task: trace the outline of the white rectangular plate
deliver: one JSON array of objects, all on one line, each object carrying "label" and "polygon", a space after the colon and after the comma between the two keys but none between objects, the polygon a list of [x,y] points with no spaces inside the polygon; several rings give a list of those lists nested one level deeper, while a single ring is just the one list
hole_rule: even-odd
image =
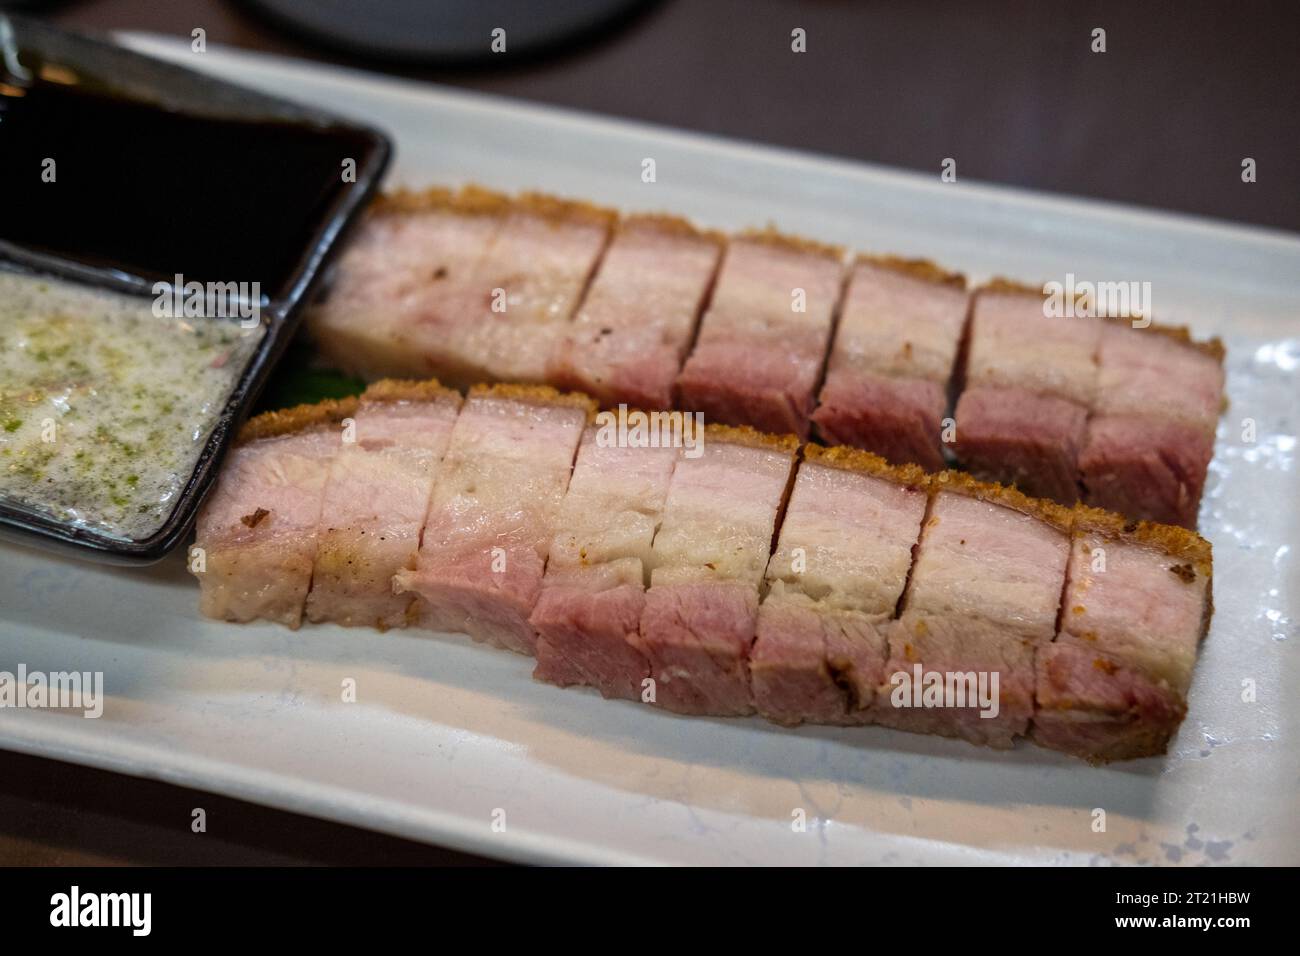
[{"label": "white rectangular plate", "polygon": [[[1079,278],[1151,281],[1157,314],[1227,341],[1230,406],[1221,427],[1201,524],[1215,546],[1216,613],[1190,695],[1190,712],[1167,757],[1098,768],[1026,745],[1007,753],[878,729],[778,728],[758,720],[688,719],[531,681],[531,661],[448,635],[222,625],[198,618],[195,587],[178,558],[143,573],[92,566],[0,544],[0,669],[103,671],[108,699],[101,719],[48,710],[0,710],[0,746],[210,790],[282,808],[490,855],[526,861],[725,863],[1300,863],[1297,635],[1297,367],[1300,363],[1300,241],[1294,236],[960,182],[774,150],[244,53],[211,50],[201,55],[172,40],[133,36],[131,46],[232,80],[375,123],[395,135],[398,159],[393,181],[409,185],[474,181],[506,189],[532,187],[632,209],[664,209],[724,228],[766,224],[863,249],[929,256],[978,278],[997,273],[1030,281]],[[202,196],[187,223],[168,211],[160,228],[202,228]],[[657,183],[640,181],[644,158],[656,159]],[[1228,170],[1219,189],[1249,189]],[[356,680],[356,703],[342,701],[348,678]],[[1242,440],[1246,418],[1255,420],[1255,441]]]}]

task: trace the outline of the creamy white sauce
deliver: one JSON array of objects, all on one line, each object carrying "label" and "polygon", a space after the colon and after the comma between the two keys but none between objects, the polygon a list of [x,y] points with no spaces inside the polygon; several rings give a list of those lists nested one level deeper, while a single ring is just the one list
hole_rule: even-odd
[{"label": "creamy white sauce", "polygon": [[235,320],[155,316],[151,297],[131,297],[50,279],[0,272],[0,498],[124,539],[141,540],[156,532],[170,515],[236,383],[263,334],[261,326],[245,330]]}]

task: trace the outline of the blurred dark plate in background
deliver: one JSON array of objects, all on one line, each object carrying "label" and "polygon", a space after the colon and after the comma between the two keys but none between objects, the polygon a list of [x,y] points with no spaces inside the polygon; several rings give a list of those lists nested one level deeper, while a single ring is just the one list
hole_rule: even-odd
[{"label": "blurred dark plate in background", "polygon": [[312,42],[371,58],[421,64],[465,63],[489,60],[493,55],[494,30],[503,29],[505,49],[513,60],[555,50],[565,43],[583,39],[620,24],[655,0],[404,0],[273,0],[243,0],[244,4],[263,13]]}]

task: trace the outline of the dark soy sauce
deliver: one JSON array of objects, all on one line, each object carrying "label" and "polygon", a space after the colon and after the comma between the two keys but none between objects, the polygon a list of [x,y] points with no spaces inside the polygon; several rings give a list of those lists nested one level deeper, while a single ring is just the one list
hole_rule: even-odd
[{"label": "dark soy sauce", "polygon": [[0,238],[26,248],[156,281],[182,274],[187,282],[259,282],[264,298],[283,297],[338,194],[351,185],[343,179],[345,159],[360,161],[373,148],[363,133],[343,128],[286,121],[245,120],[169,111],[152,104],[115,95],[111,89],[59,65],[41,64],[25,53],[20,59],[28,75],[20,80],[0,70]]}]

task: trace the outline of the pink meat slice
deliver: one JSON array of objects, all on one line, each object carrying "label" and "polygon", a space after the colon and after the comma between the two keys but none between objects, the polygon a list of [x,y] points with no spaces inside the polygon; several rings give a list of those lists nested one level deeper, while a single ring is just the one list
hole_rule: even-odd
[{"label": "pink meat slice", "polygon": [[1085,520],[1074,539],[1057,641],[1039,649],[1036,667],[1037,707],[1032,733],[1038,744],[1094,760],[1124,759],[1163,753],[1184,715],[1198,648],[1209,619],[1210,575],[1208,543],[1191,535],[1180,537],[1170,529],[1144,525],[1131,533],[1110,515],[1089,526]]},{"label": "pink meat slice", "polygon": [[412,595],[393,593],[392,578],[397,572],[414,566],[432,487],[460,407],[460,394],[434,385],[385,381],[372,386],[363,396],[349,438],[332,461],[324,494],[311,589],[305,613],[312,622],[330,621],[351,626],[369,625],[383,629],[405,625]]},{"label": "pink meat slice", "polygon": [[854,264],[828,361],[826,380],[813,418],[821,435],[832,442],[865,449],[895,462],[913,462],[933,471],[943,467],[941,424],[970,301],[963,279],[923,262],[863,259]]},{"label": "pink meat slice", "polygon": [[730,579],[652,586],[647,593],[637,643],[649,661],[651,678],[655,683],[654,704],[678,713],[736,716],[753,712],[748,670],[748,651],[754,639],[758,604],[757,588]]},{"label": "pink meat slice", "polygon": [[1100,340],[1099,388],[1093,411],[1102,416],[1145,416],[1184,423],[1213,432],[1221,411],[1225,378],[1217,339],[1205,345],[1192,344],[1178,331],[1154,325],[1135,329],[1125,323],[1107,322]]},{"label": "pink meat slice", "polygon": [[640,699],[649,671],[649,664],[634,644],[645,605],[645,585],[612,576],[604,580],[598,570],[569,583],[559,577],[545,583],[530,620],[538,634],[536,648],[538,661],[533,677],[560,686],[592,686],[607,698]]},{"label": "pink meat slice", "polygon": [[1026,494],[1072,505],[1079,497],[1079,459],[1087,436],[1088,410],[1068,400],[1020,388],[982,386],[966,388],[957,404],[954,416],[956,427],[956,452],[965,467],[980,479],[1016,486]]},{"label": "pink meat slice", "polygon": [[325,482],[331,460],[341,448],[340,420],[353,412],[352,401],[270,413],[249,423],[242,434],[249,437],[231,450],[216,488],[197,516],[195,547],[201,549],[202,564],[191,563],[200,582],[200,610],[207,617],[239,622],[265,619],[298,628],[312,577]]},{"label": "pink meat slice", "polygon": [[1098,355],[1104,321],[1082,317],[1045,317],[1043,295],[1034,290],[994,288],[977,292],[973,303],[964,391],[956,409],[956,453],[962,464],[984,479],[1015,485],[1027,493],[1068,504],[1078,500],[1079,456],[1084,441],[1087,416],[1098,397]]},{"label": "pink meat slice", "polygon": [[1138,518],[1194,527],[1213,449],[1215,430],[1223,399],[1224,374],[1216,347],[1201,348],[1154,326],[1139,330],[1117,324],[1107,326],[1101,346],[1101,389],[1080,458],[1080,469],[1088,503]]},{"label": "pink meat slice", "polygon": [[809,447],[795,479],[777,543],[766,572],[767,593],[759,609],[757,634],[749,662],[756,710],[776,722],[862,723],[870,719],[877,687],[883,683],[887,648],[883,625],[892,618],[906,582],[926,505],[925,477],[916,469],[892,469],[875,456]]},{"label": "pink meat slice", "polygon": [[612,219],[609,214],[585,207],[524,200],[506,214],[502,227],[476,270],[474,280],[477,287],[478,307],[462,313],[443,345],[461,371],[461,380],[546,384],[549,361],[568,332],[574,314],[606,244]]},{"label": "pink meat slice", "polygon": [[[904,729],[961,737],[975,743],[1005,748],[1026,731],[1034,709],[1034,650],[1052,641],[1069,555],[1069,513],[951,475],[948,489],[936,493],[924,524],[900,619],[889,626],[888,687],[883,689],[875,713],[880,722]],[[935,672],[947,683],[950,675],[984,675],[989,688],[994,672],[998,678],[998,715],[981,717],[979,706],[909,707],[903,675],[914,681],[918,664],[923,676]],[[1037,514],[1026,513],[1015,506],[1040,509]],[[1056,516],[1056,523],[1040,520],[1043,515]]]},{"label": "pink meat slice", "polygon": [[1080,459],[1080,469],[1088,503],[1140,519],[1147,519],[1194,529],[1197,523],[1199,505],[1213,452],[1214,433],[1186,423],[1153,418],[1117,415],[1094,417],[1088,424],[1086,441]]},{"label": "pink meat slice", "polygon": [[816,390],[826,354],[834,311],[841,287],[842,264],[836,251],[768,236],[733,239],[724,255],[710,307],[702,319],[696,344],[677,381],[680,408],[704,413],[708,421],[736,425],[747,425],[776,434],[792,433],[806,438]]},{"label": "pink meat slice", "polygon": [[535,678],[565,686],[577,684],[596,687],[605,697],[639,699],[650,668],[646,658],[634,645],[644,607],[653,539],[661,520],[671,476],[680,451],[674,447],[644,447],[620,442],[601,417],[585,432],[557,522],[558,532],[552,541],[541,594],[529,620],[537,632]]},{"label": "pink meat slice", "polygon": [[585,391],[605,407],[624,404],[647,409],[671,408],[673,385],[693,335],[720,258],[722,237],[697,232],[684,222],[663,217],[632,217],[621,224],[603,257],[591,285],[565,336],[552,354],[546,373],[554,385]]},{"label": "pink meat slice", "polygon": [[855,372],[842,368],[829,374],[821,393],[819,406],[812,417],[820,434],[831,443],[868,450],[896,463],[915,463],[932,472],[945,466],[941,448],[942,422],[947,405],[946,388],[939,383],[918,378],[894,377],[866,372]]},{"label": "pink meat slice", "polygon": [[1086,409],[1093,407],[1098,396],[1098,355],[1104,322],[1098,319],[1081,317],[1051,317],[1044,315],[1044,296],[1034,289],[982,289],[974,296],[965,376],[966,388],[987,387],[1015,388],[1063,399]]},{"label": "pink meat slice", "polygon": [[452,431],[432,497],[415,569],[401,571],[394,577],[394,591],[415,593],[414,611],[421,626],[436,630],[467,633],[476,640],[533,655],[536,636],[528,620],[540,592],[545,563],[576,450],[590,410],[588,400],[542,388],[501,386],[472,388]]},{"label": "pink meat slice", "polygon": [[653,544],[651,582],[634,645],[649,662],[655,705],[681,713],[739,715],[754,709],[749,679],[749,650],[754,640],[759,589],[793,460],[795,444],[741,430],[713,426],[706,430],[702,455],[680,458],[672,475],[661,524]]},{"label": "pink meat slice", "polygon": [[467,384],[465,371],[443,347],[470,315],[478,315],[483,307],[482,283],[476,278],[479,266],[505,222],[499,211],[505,197],[466,201],[438,189],[425,194],[386,200],[368,217],[341,256],[327,298],[307,312],[307,326],[324,357],[332,365],[372,380],[386,376],[438,377],[444,381]]},{"label": "pink meat slice", "polygon": [[756,710],[769,720],[790,726],[803,722],[846,725],[870,722],[872,702],[883,677],[887,648],[881,620],[858,612],[825,608],[803,595],[796,594],[773,599],[770,595],[760,607],[750,665],[752,687]]},{"label": "pink meat slice", "polygon": [[1162,754],[1186,712],[1183,700],[1141,672],[1097,650],[1076,644],[1057,642],[1040,649],[1036,663],[1039,710],[1034,720],[1032,735],[1037,744],[1097,762]]}]

